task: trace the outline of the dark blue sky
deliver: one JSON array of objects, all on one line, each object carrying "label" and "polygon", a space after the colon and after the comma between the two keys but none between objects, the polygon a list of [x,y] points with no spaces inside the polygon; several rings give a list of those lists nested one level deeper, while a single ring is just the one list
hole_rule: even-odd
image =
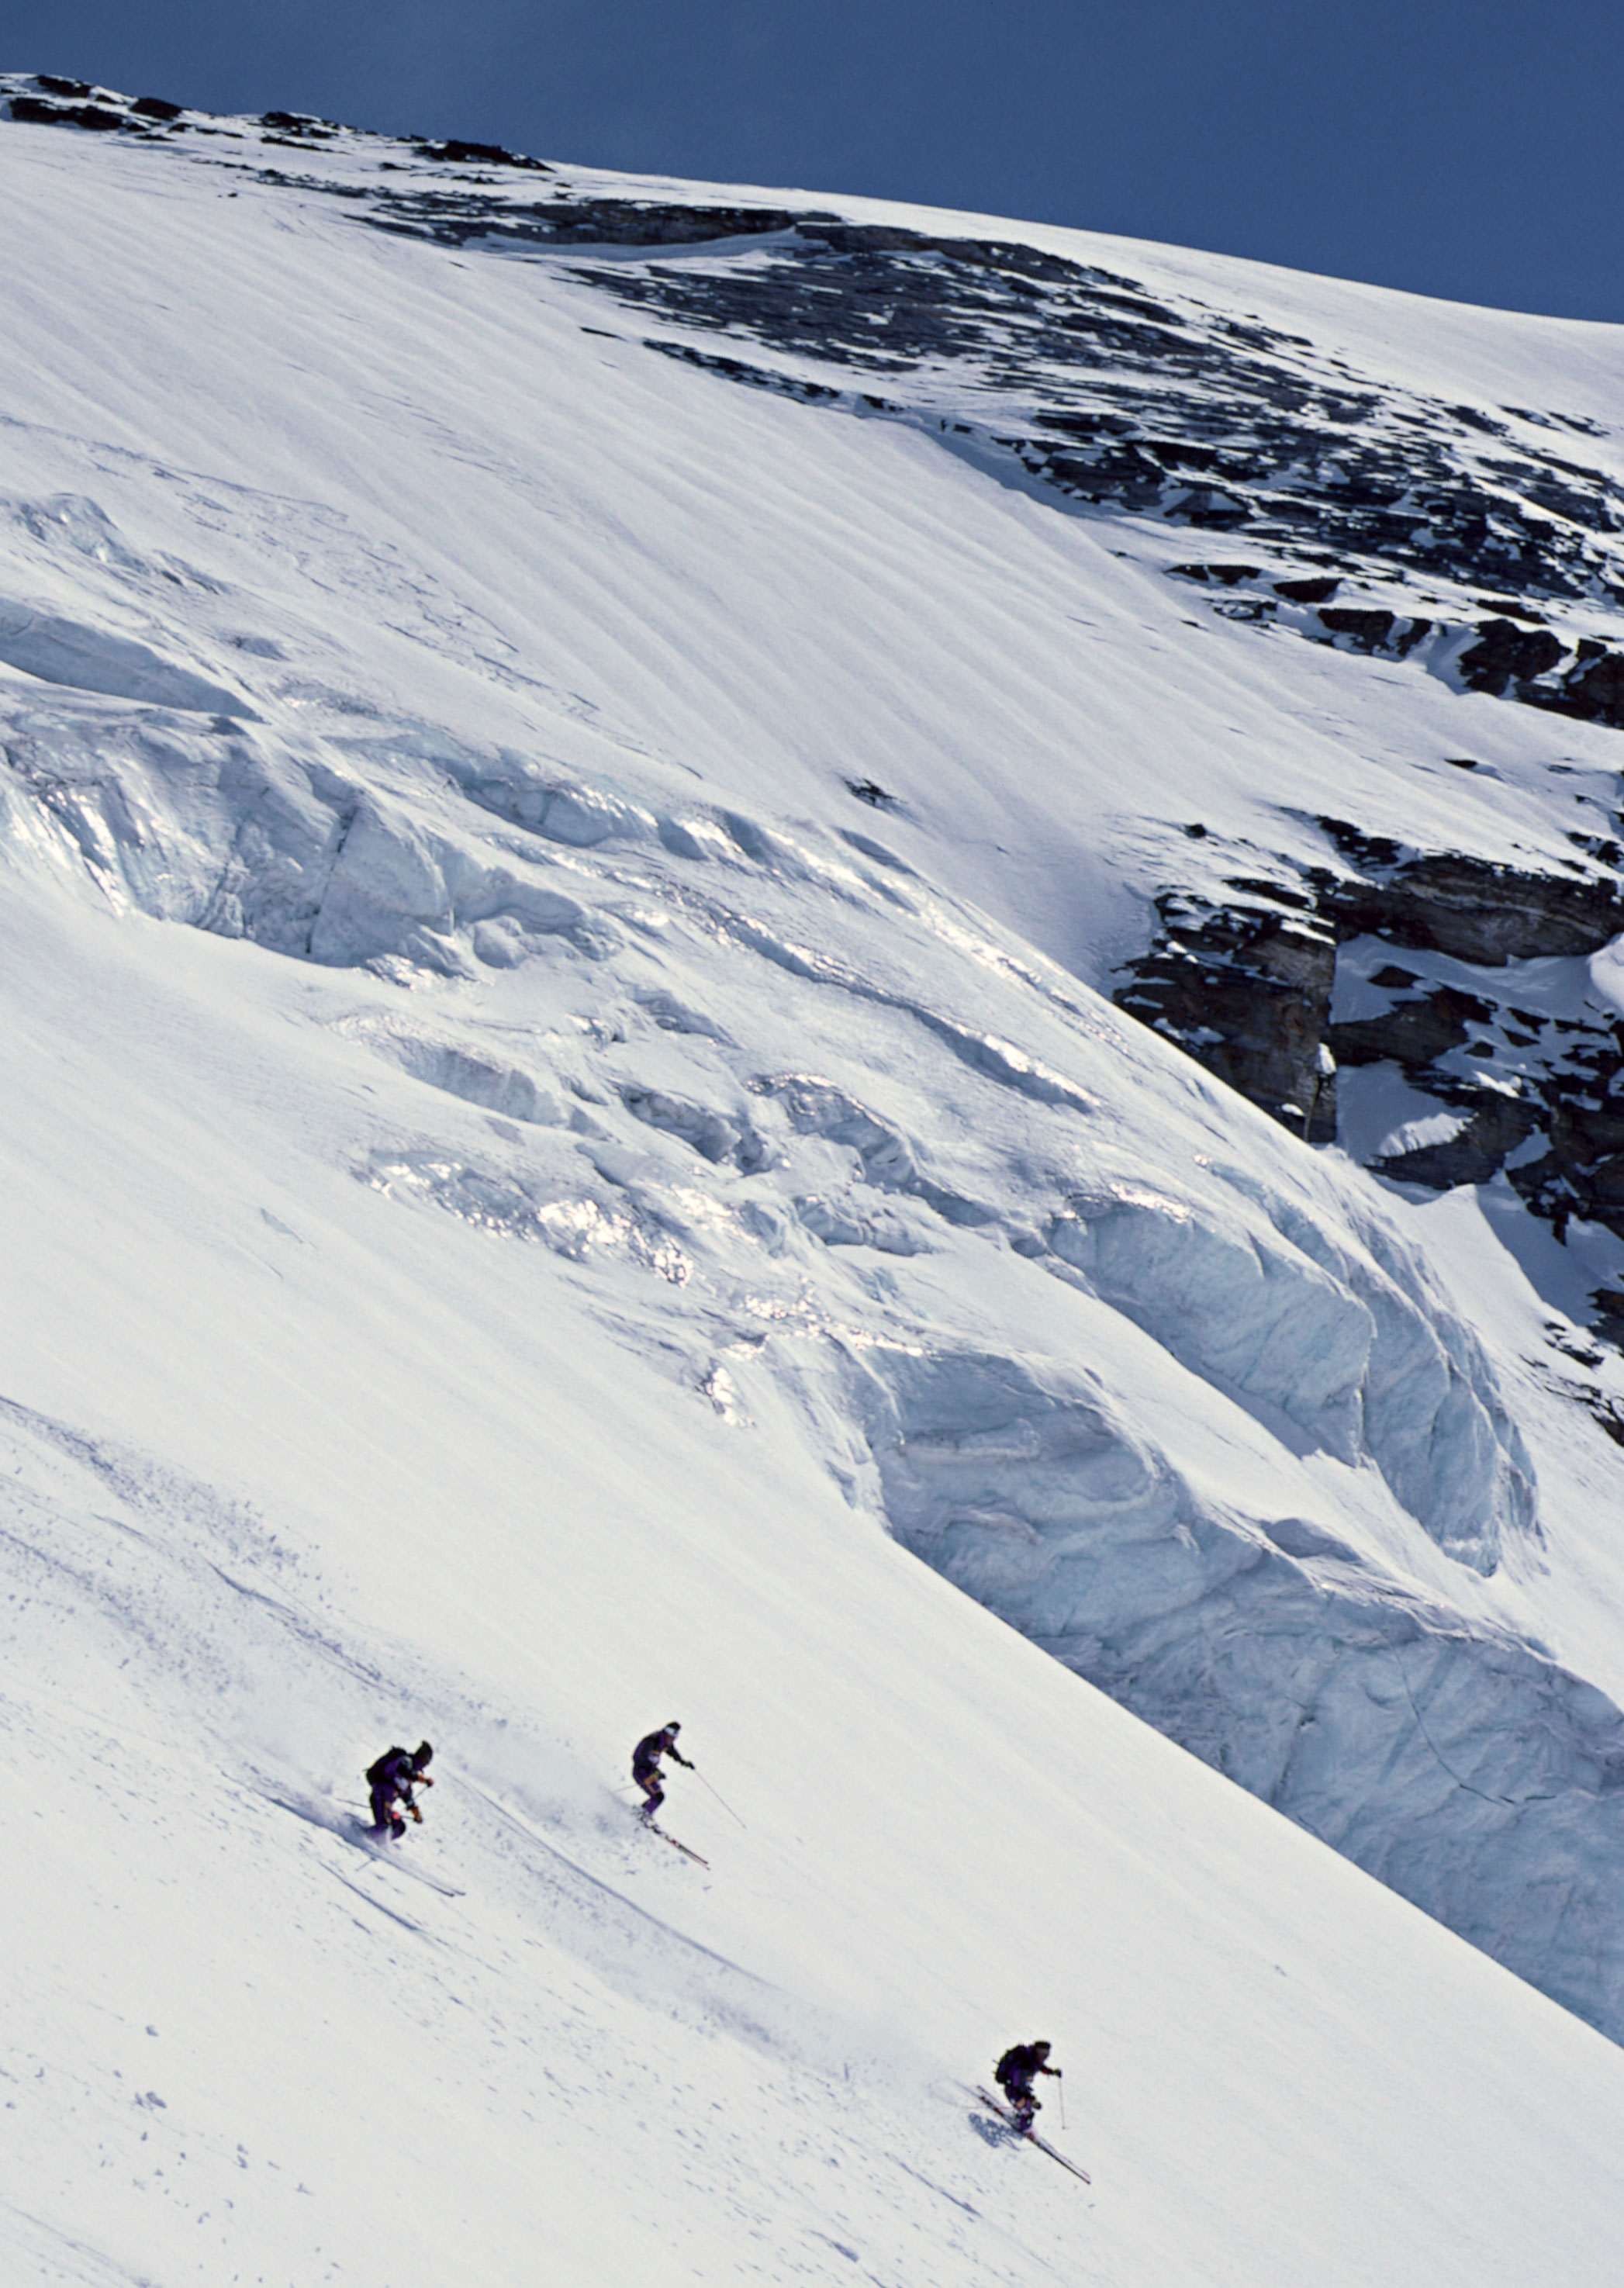
[{"label": "dark blue sky", "polygon": [[1624,5],[1618,0],[826,0],[817,7],[761,0],[274,0],[248,10],[210,0],[4,0],[4,68],[55,70],[218,110],[301,109],[364,125],[457,135],[598,165],[923,201],[1132,234],[1506,307],[1624,321]]}]

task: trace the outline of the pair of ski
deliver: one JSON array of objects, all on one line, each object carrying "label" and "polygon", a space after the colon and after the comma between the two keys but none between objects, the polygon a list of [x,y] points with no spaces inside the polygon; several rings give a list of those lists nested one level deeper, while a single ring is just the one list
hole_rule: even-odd
[{"label": "pair of ski", "polygon": [[368,1855],[448,1897],[462,1898],[465,1893],[399,1856],[399,1839],[392,1839],[388,1831],[381,1831],[365,1819],[357,1818],[354,1823],[356,1841]]},{"label": "pair of ski", "polygon": [[639,1823],[648,1831],[660,1838],[709,1871],[710,1863],[695,1851],[660,1827],[651,1819],[644,1819],[639,1816]]},{"label": "pair of ski", "polygon": [[1066,2157],[1030,2128],[1023,2128],[1010,2109],[984,2088],[977,2086],[972,2093],[978,2100],[1002,2120],[1016,2134],[1034,2146],[1086,2184],[1091,2185],[1091,2178],[1087,2171]]}]

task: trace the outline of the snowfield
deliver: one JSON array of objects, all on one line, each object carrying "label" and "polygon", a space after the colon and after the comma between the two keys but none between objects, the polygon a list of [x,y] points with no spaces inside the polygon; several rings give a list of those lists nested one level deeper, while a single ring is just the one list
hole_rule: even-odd
[{"label": "snowfield", "polygon": [[[1560,1245],[1504,1180],[1425,1195],[1359,1164],[1456,1132],[1378,1063],[1343,1098],[1343,1146],[1311,1147],[1106,997],[1179,854],[1185,887],[1248,846],[1322,864],[1327,807],[1433,848],[1612,878],[1572,826],[1613,798],[1620,733],[1458,686],[1443,647],[1390,663],[1216,615],[1165,574],[1191,534],[1046,497],[963,433],[659,353],[580,256],[443,223],[502,164],[308,126],[186,118],[166,145],[20,110],[4,127],[0,367],[0,1472],[8,1820],[6,2277],[46,2284],[852,2281],[1449,2287],[1615,2277],[1624,2030],[1624,1573],[1609,1411],[1624,1378],[1583,1316],[1624,1243],[1582,1221]],[[1624,477],[1624,331],[1515,319],[1006,222],[997,234],[1272,327],[1430,402],[1560,404]],[[1093,2185],[1007,2141],[968,2092],[1005,2046],[1046,2034],[1067,2077],[1040,2125]],[[360,1835],[366,1763],[426,1733],[438,1750],[424,1826],[386,1851]],[[635,1829],[630,1744],[675,1715],[702,1778],[676,1772],[665,1818],[708,1871]],[[547,193],[619,207],[827,203],[566,171]],[[1518,984],[1559,1015],[1624,1006],[1603,952]],[[864,227],[988,233],[986,220],[848,203]],[[625,277],[717,257],[594,246]],[[1353,1022],[1382,946],[1337,988]]]}]

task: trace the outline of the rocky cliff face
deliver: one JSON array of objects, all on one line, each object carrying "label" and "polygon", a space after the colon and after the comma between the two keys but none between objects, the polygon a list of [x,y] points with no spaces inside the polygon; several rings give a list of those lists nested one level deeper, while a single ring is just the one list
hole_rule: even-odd
[{"label": "rocky cliff face", "polygon": [[[1149,953],[1127,965],[1116,998],[1274,1116],[1319,1142],[1337,1138],[1336,1073],[1385,1065],[1449,1116],[1371,1159],[1379,1172],[1433,1188],[1488,1181],[1503,1169],[1524,1199],[1561,1235],[1573,1216],[1588,1219],[1624,1237],[1624,1104],[1613,1093],[1624,1052],[1618,1014],[1594,987],[1587,963],[1624,930],[1624,905],[1612,869],[1602,856],[1566,875],[1525,872],[1446,852],[1416,857],[1329,817],[1319,822],[1340,866],[1287,870],[1276,881],[1234,877],[1235,903],[1217,908],[1170,891],[1158,901],[1161,927]],[[1594,1299],[1604,1323],[1617,1320],[1610,1290]]]},{"label": "rocky cliff face", "polygon": [[1186,894],[1168,892],[1156,901],[1162,926],[1149,953],[1127,966],[1118,1004],[1181,1045],[1240,1093],[1316,1143],[1335,1140],[1335,1067],[1328,1047],[1329,1015],[1336,970],[1336,935],[1312,894],[1264,882],[1253,882],[1243,902],[1215,908]]}]

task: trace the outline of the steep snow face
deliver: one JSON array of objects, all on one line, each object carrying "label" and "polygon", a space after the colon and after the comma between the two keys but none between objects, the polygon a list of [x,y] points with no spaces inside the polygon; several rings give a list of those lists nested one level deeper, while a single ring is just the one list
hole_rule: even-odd
[{"label": "steep snow face", "polygon": [[[221,980],[283,969],[313,1101],[376,1102],[366,1120],[321,1119],[315,1160],[443,1275],[567,1297],[709,1423],[799,1449],[851,1505],[1028,1638],[1597,2025],[1624,2030],[1620,1930],[1624,1588],[1594,1513],[1616,1482],[1604,1419],[1623,1382],[1520,1277],[1485,1314],[1463,1251],[1336,1152],[1313,1152],[1094,989],[1150,941],[1175,850],[1184,891],[1223,898],[1239,854],[1353,880],[1327,810],[1495,866],[1525,861],[1612,898],[1608,862],[1575,848],[1550,785],[1551,711],[1211,610],[1166,575],[1174,494],[1096,500],[927,421],[617,338],[629,299],[704,316],[716,259],[638,252],[636,229],[715,235],[701,194],[557,174],[548,216],[503,234],[471,161],[310,129],[180,120],[190,139],[164,153],[26,125],[4,139],[31,222],[12,250],[3,374],[11,465],[0,514],[4,860],[55,911],[191,926]],[[1297,295],[1321,364],[1394,330],[1394,377],[1454,396],[1494,385],[1535,406],[1573,330],[1448,314],[1212,265],[1204,342]],[[853,209],[853,244],[817,222],[830,258],[955,277],[939,219]],[[792,212],[753,200],[728,211],[768,306]],[[69,1372],[34,1410],[142,1440]],[[1617,768],[1608,726],[1571,715],[1559,728],[1588,784]],[[1052,232],[1008,279],[1126,257]],[[1565,404],[1620,405],[1606,336]],[[1588,580],[1611,544],[1600,511],[1569,552]],[[583,277],[562,229],[622,242]],[[1195,371],[1183,351],[1155,387],[1179,405]],[[1560,1284],[1520,1227],[1514,1241],[1545,1296]],[[950,369],[967,393],[998,380],[983,359]],[[1446,767],[1467,722],[1483,771]],[[178,1083],[188,1061],[182,1024],[162,1048]]]},{"label": "steep snow face", "polygon": [[[907,2288],[1145,2277],[1199,2288],[1392,2277],[1517,2288],[1548,2263],[1600,2288],[1616,2258],[1610,2156],[1624,2120],[1620,2052],[1082,1685],[916,1562],[841,1496],[786,1408],[777,1361],[733,1351],[697,1392],[692,1328],[661,1308],[679,1290],[608,1251],[581,1260],[406,1204],[347,1172],[405,1132],[476,1151],[491,1119],[365,1052],[348,1026],[402,997],[378,980],[11,886],[0,910],[8,1116],[0,1134],[10,1298],[0,1328],[0,1506],[8,1617],[3,1782],[16,1850],[8,1871],[5,2276],[31,2284],[242,2274],[428,2288],[466,2276],[518,2288],[543,2263],[602,2283],[891,2280]],[[1064,2146],[1092,2172],[1091,2189],[986,2133],[966,2092],[1012,2035],[1042,2031],[1066,2070]],[[388,1865],[356,1839],[364,1765],[392,1737],[437,1744],[426,1820]],[[637,1735],[678,1713],[701,1778],[677,1772],[668,1817],[711,1872],[638,1835],[611,1791]]]}]

